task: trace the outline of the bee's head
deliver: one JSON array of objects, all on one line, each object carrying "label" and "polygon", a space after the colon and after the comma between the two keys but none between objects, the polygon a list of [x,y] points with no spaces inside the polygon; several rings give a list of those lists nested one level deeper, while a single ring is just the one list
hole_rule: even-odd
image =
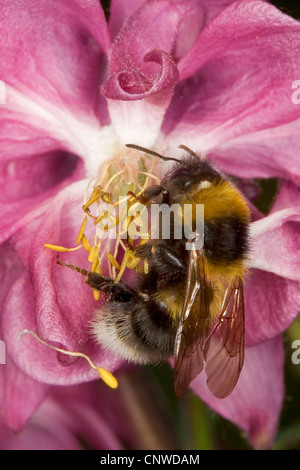
[{"label": "bee's head", "polygon": [[190,156],[185,159],[166,175],[161,182],[161,185],[165,187],[170,193],[176,193],[182,195],[192,194],[216,184],[222,179],[220,175],[206,160],[202,160],[196,156]]},{"label": "bee's head", "polygon": [[[157,157],[165,161],[176,161],[176,166],[161,180],[160,187],[164,188],[167,193],[175,198],[178,196],[185,196],[192,195],[197,192],[219,182],[222,179],[220,175],[211,165],[207,160],[203,159],[196,153],[184,145],[178,146],[187,152],[187,156],[180,160],[176,158],[166,157],[156,152],[134,144],[126,144],[127,147],[136,149]],[[165,196],[165,200],[170,198]]]}]

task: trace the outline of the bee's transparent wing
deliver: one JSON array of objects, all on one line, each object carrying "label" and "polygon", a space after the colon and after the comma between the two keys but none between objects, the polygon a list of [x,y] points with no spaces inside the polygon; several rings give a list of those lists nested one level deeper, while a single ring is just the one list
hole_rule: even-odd
[{"label": "bee's transparent wing", "polygon": [[205,257],[197,250],[191,250],[188,271],[185,302],[176,335],[174,355],[175,362],[174,367],[174,386],[177,396],[182,397],[186,391],[190,383],[202,370],[205,364],[207,379],[207,384],[212,393],[219,398],[224,398],[230,394],[235,386],[240,374],[243,365],[244,355],[244,317],[243,284],[241,279],[237,278],[228,288],[224,288],[223,302],[220,314],[213,324],[209,310],[210,297],[212,293],[212,287],[206,278],[205,263]]},{"label": "bee's transparent wing", "polygon": [[220,315],[211,332],[205,342],[203,349],[203,355],[205,363],[205,368],[207,376],[207,384],[212,393],[218,398],[224,398],[230,394],[234,388],[238,380],[243,365],[244,357],[244,310],[243,283],[241,279],[237,278],[225,291]]},{"label": "bee's transparent wing", "polygon": [[174,370],[174,387],[177,396],[182,397],[185,393],[191,381],[200,373],[204,366],[203,349],[205,342],[208,337],[210,329],[209,300],[208,296],[210,291],[206,283],[204,259],[199,250],[191,250],[190,255],[187,280],[185,301],[175,340],[174,359],[175,359]]}]

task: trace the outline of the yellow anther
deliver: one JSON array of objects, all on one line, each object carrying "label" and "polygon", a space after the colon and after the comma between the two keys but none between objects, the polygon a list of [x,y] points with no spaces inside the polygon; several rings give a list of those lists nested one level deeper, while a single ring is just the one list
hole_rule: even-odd
[{"label": "yellow anther", "polygon": [[111,253],[107,253],[107,257],[110,262],[112,266],[119,270],[120,270],[120,266],[116,259],[115,258]]},{"label": "yellow anther", "polygon": [[144,261],[144,270],[145,274],[148,274],[149,270],[149,264],[147,258],[145,258]]},{"label": "yellow anther", "polygon": [[[67,248],[62,246],[46,244],[45,247],[61,252],[73,251],[82,246],[88,253],[88,260],[91,264],[91,271],[101,274],[103,264],[108,270],[108,275],[118,283],[127,268],[146,273],[149,269],[148,261],[135,256],[133,247],[144,245],[149,239],[148,226],[145,212],[147,208],[139,203],[139,196],[148,186],[159,181],[158,177],[152,173],[155,165],[155,160],[147,160],[143,159],[133,163],[130,161],[121,159],[111,160],[105,164],[103,171],[90,181],[85,191],[83,201],[83,218],[76,241],[77,246],[73,248]],[[113,229],[116,239],[112,247],[112,241],[110,236],[104,236]],[[90,228],[94,229],[94,234],[89,236],[89,241],[85,235]],[[93,289],[94,299],[99,299],[101,293]],[[89,222],[92,217],[93,223]],[[108,263],[105,261],[106,254]]]},{"label": "yellow anther", "polygon": [[82,246],[90,253],[91,249],[91,246],[87,239],[85,235],[83,234],[82,238],[81,239]]},{"label": "yellow anther", "polygon": [[99,247],[96,245],[94,245],[91,249],[89,253],[88,260],[89,262],[93,262],[94,260],[98,258]]},{"label": "yellow anther", "polygon": [[104,202],[110,204],[112,199],[111,194],[106,192],[101,196],[101,198],[103,201]]},{"label": "yellow anther", "polygon": [[95,289],[93,289],[93,296],[96,301],[100,299],[100,291],[99,291]]},{"label": "yellow anther", "polygon": [[130,253],[129,250],[127,250],[123,258],[120,269],[119,273],[115,281],[117,283],[119,282],[122,276],[123,275],[130,257]]},{"label": "yellow anther", "polygon": [[100,378],[110,387],[115,389],[118,385],[116,378],[108,371],[102,367],[97,367],[92,361],[89,356],[85,355],[84,353],[78,352],[73,352],[69,351],[53,346],[49,344],[38,336],[31,330],[24,329],[17,337],[18,341],[24,334],[29,334],[33,336],[37,340],[44,345],[54,350],[63,354],[72,356],[77,357],[81,357],[85,359],[94,370],[96,370]]},{"label": "yellow anther", "polygon": [[135,216],[130,215],[132,216],[127,216],[125,222],[124,220],[123,229],[125,229],[127,231],[130,224],[133,221],[134,217]]},{"label": "yellow anther", "polygon": [[85,212],[84,216],[83,221],[81,225],[80,229],[76,242],[77,244],[81,242],[82,238],[83,237],[87,222],[87,215]]},{"label": "yellow anther", "polygon": [[132,258],[132,259],[128,261],[127,266],[130,269],[135,269],[138,265],[139,264],[141,259],[138,257],[134,258]]},{"label": "yellow anther", "polygon": [[101,367],[100,366],[97,370],[99,376],[110,388],[115,389],[118,387],[118,382],[116,378],[107,370]]},{"label": "yellow anther", "polygon": [[81,246],[82,245],[71,248],[68,248],[63,246],[57,245],[48,244],[44,244],[44,247],[50,249],[54,251],[61,252],[69,252],[79,250],[77,249],[81,248]]},{"label": "yellow anther", "polygon": [[140,234],[141,239],[140,239],[139,243],[140,245],[144,245],[150,238],[150,234],[148,233],[143,233],[145,234]]},{"label": "yellow anther", "polygon": [[93,270],[99,274],[102,274],[102,270],[100,265],[98,264],[96,268]]},{"label": "yellow anther", "polygon": [[102,214],[95,218],[94,222],[94,226],[95,225],[99,224],[102,220],[106,218],[107,215],[104,213],[102,213]]},{"label": "yellow anther", "polygon": [[103,191],[100,185],[99,185],[95,187],[91,194],[89,199],[82,207],[85,212],[88,211],[90,206],[97,201],[99,201],[100,197],[104,195],[106,191]]},{"label": "yellow anther", "polygon": [[91,268],[92,273],[93,272],[98,272],[97,269],[99,265],[99,258],[97,257],[93,260]]}]

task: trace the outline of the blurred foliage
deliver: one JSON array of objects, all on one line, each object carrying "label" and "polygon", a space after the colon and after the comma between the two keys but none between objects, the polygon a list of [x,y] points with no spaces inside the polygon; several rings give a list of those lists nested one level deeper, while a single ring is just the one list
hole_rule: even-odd
[{"label": "blurred foliage", "polygon": [[297,19],[300,19],[300,4],[299,0],[274,0],[268,2],[271,3],[285,13]]},{"label": "blurred foliage", "polygon": [[[184,399],[179,400],[175,397],[173,389],[173,374],[171,368],[166,364],[159,367],[144,367],[142,373],[150,377],[155,386],[156,394],[164,405],[171,421],[170,434],[174,435],[174,441],[178,442],[178,449],[192,449],[196,450],[227,449],[246,450],[251,448],[241,430],[206,406],[203,402],[190,391]],[[286,393],[277,436],[274,446],[275,450],[288,449],[300,449],[300,365],[293,364],[291,360],[292,351],[291,346],[294,339],[300,339],[300,318],[298,318],[284,335],[286,356],[285,379]],[[261,194],[256,203],[257,207],[264,213],[268,212],[278,188],[278,182],[273,179],[268,180],[256,180],[261,190]],[[275,0],[269,1],[285,13],[300,20],[300,0]],[[101,0],[105,13],[109,17],[110,0]]]}]

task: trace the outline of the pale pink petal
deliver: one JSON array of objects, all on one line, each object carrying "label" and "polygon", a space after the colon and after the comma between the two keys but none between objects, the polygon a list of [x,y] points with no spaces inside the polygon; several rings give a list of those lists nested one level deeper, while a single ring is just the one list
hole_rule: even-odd
[{"label": "pale pink petal", "polygon": [[205,17],[206,21],[206,24],[210,22],[216,16],[225,8],[230,4],[235,2],[235,0],[199,0],[199,2],[203,8],[204,8],[206,13]]},{"label": "pale pink petal", "polygon": [[[65,390],[60,387],[54,387],[52,391],[52,397],[59,406],[57,406],[56,419],[70,429],[78,437],[84,439],[89,446],[94,449],[119,450],[123,448],[118,436],[118,429],[114,422],[123,416],[115,412],[114,405],[115,398],[114,393],[116,391],[110,389],[105,385],[99,382],[92,382],[87,384],[81,384],[77,386],[69,387]],[[104,409],[113,415],[112,420],[107,419]],[[130,427],[127,422],[127,427],[128,435],[130,435]]]},{"label": "pale pink petal", "polygon": [[[26,424],[28,420],[45,398],[49,387],[45,384],[38,382],[34,380],[17,368],[8,356],[5,365],[1,365],[0,374],[0,381],[1,413],[1,424],[15,432],[19,432]],[[9,348],[7,348],[7,355],[9,354]]]},{"label": "pale pink petal", "polygon": [[226,167],[228,171],[240,177],[257,178],[284,178],[293,182],[298,185],[300,184],[300,166],[299,161],[300,143],[299,139],[300,119],[293,121],[293,122],[257,132],[243,135],[227,142],[208,152],[209,157],[222,166]]},{"label": "pale pink petal", "polygon": [[[197,2],[187,3],[176,3],[165,0],[160,0],[156,2],[146,2],[130,16],[116,38],[112,48],[109,65],[109,79],[101,86],[101,91],[107,99],[113,126],[123,142],[126,135],[130,137],[134,127],[137,140],[142,135],[144,140],[143,144],[148,145],[154,142],[157,137],[164,114],[172,96],[174,87],[178,80],[178,72],[172,55],[175,51],[174,45],[180,35],[180,30],[183,26],[185,17],[190,14],[191,7],[194,11],[203,11]],[[140,100],[144,98],[142,102],[136,105],[115,103],[115,100]],[[133,124],[131,117],[134,112],[136,117]]]},{"label": "pale pink petal", "polygon": [[109,45],[109,39],[106,22],[100,4],[97,0],[75,1],[63,0],[58,4],[44,0],[27,3],[17,0],[13,2],[2,0],[0,20],[1,56],[0,73],[1,81],[4,85],[5,99],[0,108],[1,150],[4,159],[9,158],[11,162],[20,157],[38,155],[55,151],[61,151],[73,153],[87,159],[94,154],[98,147],[100,126],[109,122],[106,103],[99,90],[105,70],[106,56],[103,47],[107,52]]},{"label": "pale pink petal", "polygon": [[300,283],[265,271],[253,269],[246,282],[245,287],[245,309],[246,327],[245,336],[247,345],[257,344],[278,334],[285,331],[297,317],[300,310],[300,298],[299,293]]},{"label": "pale pink petal", "polygon": [[150,79],[156,76],[157,67],[155,67],[151,64],[144,63],[144,58],[147,53],[157,49],[173,55],[174,43],[178,40],[177,37],[180,25],[191,8],[196,11],[197,7],[202,10],[198,2],[193,1],[189,2],[175,2],[168,0],[157,0],[143,3],[127,20],[115,40],[112,47],[109,64],[109,75],[128,70],[134,70],[142,72]]},{"label": "pale pink petal", "polygon": [[272,337],[286,330],[297,316],[300,309],[300,299],[299,295],[300,279],[299,274],[300,260],[299,256],[300,236],[300,196],[299,189],[291,183],[283,182],[281,188],[269,216],[259,218],[252,223],[250,228],[251,244],[250,272],[245,284],[246,336],[246,344],[251,345]]},{"label": "pale pink petal", "polygon": [[[0,239],[2,242],[35,217],[41,213],[41,204],[49,197],[82,174],[83,166],[77,155],[87,159],[97,153],[99,158],[100,120],[107,121],[105,100],[100,96],[99,87],[101,80],[99,73],[100,67],[104,70],[104,54],[100,48],[108,49],[109,43],[105,19],[99,2],[92,0],[85,2],[79,0],[74,2],[62,1],[59,6],[43,1],[34,1],[28,4],[18,1],[12,3],[3,0],[1,21],[2,49],[2,60],[0,66],[0,75],[5,87],[5,102],[0,108],[0,121],[2,198]],[[58,28],[60,20],[63,27]]]},{"label": "pale pink petal", "polygon": [[145,0],[111,0],[109,12],[110,12],[109,19],[109,30],[112,38],[115,38],[122,27],[124,23],[134,12],[138,8],[147,1]]},{"label": "pale pink petal", "polygon": [[[8,291],[11,286],[23,271],[24,267],[19,263],[15,253],[8,243],[3,243],[0,247],[0,256],[1,260],[0,269],[0,307],[1,311],[0,322],[0,339],[4,346],[1,350],[0,379],[0,400],[1,404],[0,421],[0,428],[6,429],[8,428],[15,432],[20,431],[24,426],[31,415],[36,409],[44,398],[48,388],[45,384],[34,381],[15,366],[10,357],[10,348],[4,337],[2,307]],[[15,311],[10,311],[11,319]]]},{"label": "pale pink petal", "polygon": [[110,449],[117,450],[122,449],[120,442],[112,428],[111,423],[102,417],[101,407],[113,406],[101,396],[101,389],[94,383],[72,387],[53,387],[44,401],[29,421],[25,429],[16,435],[6,432],[0,440],[0,449],[6,450],[82,450],[86,447],[96,449]]},{"label": "pale pink petal", "polygon": [[[48,388],[47,386],[41,383],[34,381],[15,366],[10,357],[10,349],[8,344],[5,340],[5,336],[3,330],[3,314],[1,313],[0,320],[0,337],[1,341],[4,346],[1,350],[0,379],[0,400],[1,404],[0,423],[0,428],[6,429],[9,428],[16,433],[21,430],[24,426],[31,415],[36,409],[44,398]],[[3,303],[11,286],[24,270],[19,262],[15,253],[10,247],[8,243],[0,245],[0,255],[1,259],[0,272],[0,302],[1,312]],[[10,314],[13,323],[13,309]]]},{"label": "pale pink petal", "polygon": [[8,451],[37,450],[83,450],[81,445],[75,437],[69,433],[67,428],[62,431],[56,426],[53,431],[34,423],[30,423],[23,431],[17,434],[7,432],[0,440],[0,449]]},{"label": "pale pink petal", "polygon": [[251,258],[251,266],[266,271],[271,272],[291,280],[300,281],[300,189],[290,183],[284,183],[282,187],[271,212],[268,216],[256,221],[251,224],[251,237],[252,241]]},{"label": "pale pink petal", "polygon": [[0,127],[2,146],[1,152],[4,158],[16,158],[56,150],[62,150],[74,153],[83,157],[91,156],[99,142],[97,138],[100,131],[100,125],[108,122],[107,109],[104,98],[99,97],[99,86],[95,88],[87,82],[100,101],[98,113],[91,112],[91,106],[86,110],[79,109],[74,112],[68,104],[58,103],[47,101],[40,95],[30,96],[31,92],[27,89],[21,92],[9,84],[5,84],[5,102],[0,108]]},{"label": "pale pink petal", "polygon": [[[33,331],[50,344],[66,350],[77,352],[83,352],[89,356],[97,366],[102,366],[112,371],[118,367],[117,360],[113,358],[105,358],[106,354],[95,347],[89,335],[88,317],[86,321],[86,327],[84,332],[81,325],[82,335],[80,336],[80,328],[71,322],[71,315],[66,307],[61,311],[47,290],[44,294],[45,299],[40,299],[38,323],[42,326],[36,331],[35,322],[37,315],[35,311],[34,294],[29,278],[24,275],[14,284],[8,293],[3,308],[3,336],[11,357],[18,367],[35,380],[48,384],[57,384],[61,385],[86,382],[92,380],[100,380],[97,373],[88,364],[83,358],[78,359],[58,353],[41,344],[30,335],[25,334],[19,338],[20,333],[25,329]],[[86,301],[82,317],[87,318],[89,297],[85,296]],[[73,290],[68,301],[70,305],[75,304],[72,300]],[[78,289],[78,295],[84,304],[84,298]],[[65,319],[63,317],[64,312],[70,316]],[[54,329],[51,333],[51,325]],[[45,329],[46,333],[42,334]]]},{"label": "pale pink petal", "polygon": [[236,387],[229,397],[222,399],[216,399],[209,391],[205,383],[206,379],[205,374],[201,374],[192,384],[193,390],[210,406],[217,412],[224,417],[237,425],[247,433],[250,443],[257,449],[271,448],[276,433],[284,395],[283,376],[283,371],[284,357],[282,339],[280,335],[269,341],[261,343],[260,345],[246,348],[245,355],[245,363]]},{"label": "pale pink petal", "polygon": [[45,0],[34,0],[30,2],[1,0],[0,34],[1,42],[1,53],[0,76],[5,83],[36,102],[45,102],[58,107],[67,106],[70,110],[87,113],[96,112],[99,105],[100,65],[103,61],[103,53],[108,51],[110,42],[105,18],[100,3],[96,0],[62,0],[58,3]]},{"label": "pale pink petal", "polygon": [[[300,59],[297,50],[300,46],[300,23],[285,15],[268,3],[257,0],[242,0],[233,3],[216,16],[204,29],[191,49],[178,64],[183,80],[177,87],[162,128],[169,145],[174,148],[183,143],[198,151],[206,152],[213,158],[217,158],[219,149],[224,163],[230,168],[232,157],[230,143],[232,141],[234,164],[239,157],[240,175],[246,176],[247,160],[250,156],[251,174],[263,170],[262,156],[266,155],[265,174],[268,165],[272,167],[272,174],[276,169],[277,150],[272,157],[273,144],[279,141],[280,133],[282,141],[279,147],[288,146],[288,156],[294,151],[296,156],[300,144],[296,140],[299,130],[300,107],[292,103],[292,83],[300,73]],[[267,132],[270,128],[274,128],[272,145],[267,143],[263,131]],[[246,146],[249,133],[249,149],[244,158],[242,149]],[[241,138],[241,144],[234,153],[235,140]],[[278,166],[282,168],[286,157],[281,157]],[[295,155],[292,164],[294,170],[296,166]],[[226,157],[223,149],[226,144]],[[258,136],[253,134],[260,131]]]},{"label": "pale pink petal", "polygon": [[[22,241],[22,229],[17,240],[15,236],[15,246],[21,257],[29,250],[29,266],[31,277],[26,273],[20,276],[12,286],[6,297],[3,308],[3,335],[10,349],[10,354],[19,367],[32,377],[47,383],[79,383],[98,378],[97,374],[84,359],[75,359],[52,351],[33,338],[25,335],[18,340],[18,335],[25,329],[36,331],[38,335],[49,343],[59,346],[69,351],[82,352],[90,356],[96,365],[106,367],[113,372],[120,362],[95,345],[91,337],[89,323],[94,310],[102,305],[94,300],[91,288],[84,283],[84,277],[72,270],[56,265],[56,252],[44,248],[44,243],[58,244],[68,246],[76,240],[82,218],[82,199],[88,181],[83,181],[69,186],[55,198],[39,221],[34,238],[30,237],[25,247]],[[82,250],[73,254],[71,259],[65,255],[61,258],[88,270],[87,257]],[[76,291],[76,299],[73,298]]]},{"label": "pale pink petal", "polygon": [[[213,17],[220,13],[220,11],[235,0],[185,0],[184,3],[190,8],[190,12],[185,19],[186,23],[190,23],[190,28],[194,27],[199,32],[204,25],[212,20]],[[123,23],[131,16],[136,9],[146,3],[146,0],[112,0],[110,8],[109,29],[113,38],[115,37],[121,28]],[[184,36],[181,37],[183,42],[188,41],[192,46],[191,39],[195,36],[190,32],[194,32],[189,29]],[[178,43],[182,41],[177,40]],[[201,11],[201,17],[199,14]],[[194,18],[192,15],[194,12]]]},{"label": "pale pink petal", "polygon": [[67,152],[56,150],[28,156],[20,156],[13,158],[9,152],[6,158],[1,159],[0,166],[0,182],[2,194],[0,205],[1,220],[0,231],[0,241],[3,242],[24,225],[26,225],[34,218],[43,211],[43,204],[49,197],[53,196],[61,189],[80,177],[83,173],[83,165],[81,160],[74,155]]},{"label": "pale pink petal", "polygon": [[102,92],[107,98],[112,123],[120,142],[124,144],[131,143],[140,143],[147,146],[151,146],[158,136],[160,132],[161,123],[163,119],[166,109],[169,104],[174,87],[178,79],[178,72],[174,63],[166,52],[155,50],[148,53],[144,58],[145,62],[151,62],[159,64],[162,68],[152,82],[143,76],[140,72],[132,71],[121,72],[118,77],[112,76],[102,88]]}]

